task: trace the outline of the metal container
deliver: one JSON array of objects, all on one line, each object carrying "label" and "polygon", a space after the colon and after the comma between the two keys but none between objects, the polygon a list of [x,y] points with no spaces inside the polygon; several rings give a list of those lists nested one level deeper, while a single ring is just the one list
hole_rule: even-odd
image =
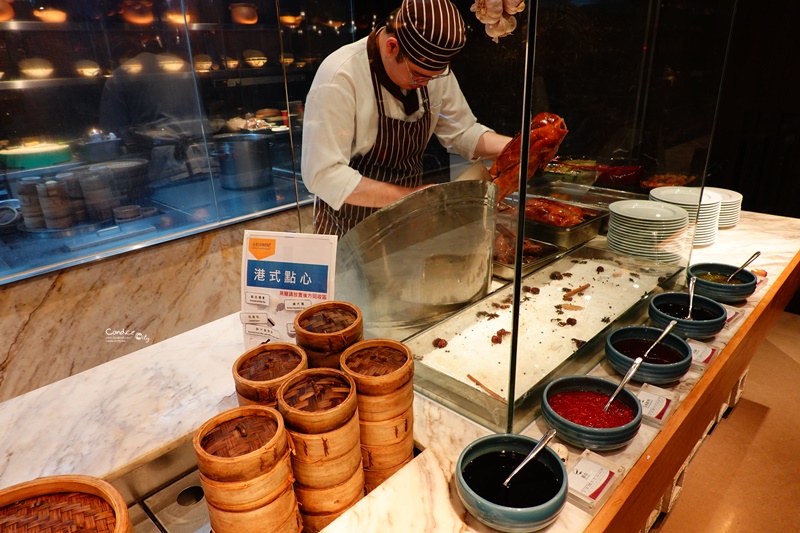
[{"label": "metal container", "polygon": [[491,281],[497,186],[491,183],[476,181],[461,181],[441,184],[418,191],[378,211],[360,223],[338,242],[335,287],[336,299],[350,302],[362,310],[365,339],[378,337],[401,340],[487,294]]},{"label": "metal container", "polygon": [[647,194],[636,193],[574,183],[556,181],[528,188],[528,193],[543,196],[549,196],[558,200],[563,200],[585,204],[603,208],[607,208],[609,204],[619,200],[634,199],[648,200]]},{"label": "metal container", "polygon": [[[558,246],[548,243],[531,239],[536,244],[542,247],[542,253],[535,259],[522,265],[522,275],[524,276],[546,265],[562,256],[566,250]],[[495,259],[493,265],[493,275],[498,278],[506,280],[513,280],[515,275],[515,265],[506,263]],[[498,218],[497,224],[510,224],[517,221],[509,217],[505,217],[504,220]]]},{"label": "metal container", "polygon": [[271,185],[273,181],[269,142],[269,135],[255,134],[232,133],[213,136],[216,148],[214,154],[220,163],[220,175],[222,188],[234,190],[262,188]]},{"label": "metal container", "polygon": [[[589,214],[589,218],[580,224],[568,227],[561,227],[526,219],[525,224],[525,236],[552,244],[567,249],[574,248],[589,241],[598,235],[609,214],[609,210],[574,202],[569,202],[561,200],[556,200],[562,203],[580,207]],[[504,222],[508,218],[517,219],[508,215],[498,214],[498,220]],[[536,198],[536,195],[528,195],[527,198]]]}]

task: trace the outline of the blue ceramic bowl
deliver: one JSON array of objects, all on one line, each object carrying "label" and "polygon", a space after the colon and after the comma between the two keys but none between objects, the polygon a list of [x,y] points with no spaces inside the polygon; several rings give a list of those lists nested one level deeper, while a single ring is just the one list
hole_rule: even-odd
[{"label": "blue ceramic bowl", "polygon": [[510,434],[492,434],[480,438],[474,441],[463,450],[458,460],[456,470],[456,485],[457,493],[468,512],[484,524],[499,531],[517,533],[539,530],[554,522],[561,511],[567,499],[567,472],[558,455],[547,446],[534,458],[548,467],[560,485],[558,492],[547,502],[533,507],[519,508],[502,506],[491,502],[480,496],[467,484],[463,474],[465,468],[471,461],[488,453],[503,451],[516,451],[526,456],[536,446],[537,440],[522,435]]},{"label": "blue ceramic bowl", "polygon": [[[635,381],[651,383],[656,385],[669,383],[679,380],[690,368],[692,361],[692,350],[686,341],[670,332],[659,344],[675,349],[681,354],[682,358],[676,363],[657,363],[643,362],[631,379]],[[636,356],[631,357],[620,351],[616,346],[618,342],[628,339],[644,339],[650,346],[660,336],[663,330],[657,328],[636,325],[619,328],[611,332],[606,338],[605,349],[606,358],[611,366],[619,373],[624,376],[632,365]]]},{"label": "blue ceramic bowl", "polygon": [[624,446],[634,438],[640,428],[642,420],[642,409],[639,399],[625,387],[615,398],[634,410],[634,419],[630,422],[621,426],[610,428],[595,428],[581,425],[571,421],[557,414],[549,404],[549,399],[559,393],[574,391],[591,391],[611,395],[616,390],[618,383],[606,379],[590,376],[577,375],[557,378],[546,386],[543,395],[541,406],[543,417],[550,426],[556,429],[559,438],[577,447],[600,451],[617,449]]},{"label": "blue ceramic bowl", "polygon": [[757,277],[750,271],[745,269],[737,273],[734,279],[740,282],[735,284],[705,280],[699,275],[711,273],[721,274],[726,277],[732,274],[740,267],[718,263],[699,263],[689,267],[687,273],[687,279],[692,276],[696,276],[695,294],[699,294],[723,303],[735,303],[746,299],[755,292],[757,284]]},{"label": "blue ceramic bowl", "polygon": [[680,317],[671,315],[664,311],[664,306],[678,304],[688,305],[689,298],[687,293],[681,292],[668,292],[653,296],[649,303],[649,316],[655,327],[662,329],[666,327],[672,319],[678,322],[671,332],[683,338],[706,339],[713,337],[723,329],[727,318],[727,313],[724,307],[713,300],[694,293],[693,310],[708,312],[710,318],[686,320],[685,315]]}]

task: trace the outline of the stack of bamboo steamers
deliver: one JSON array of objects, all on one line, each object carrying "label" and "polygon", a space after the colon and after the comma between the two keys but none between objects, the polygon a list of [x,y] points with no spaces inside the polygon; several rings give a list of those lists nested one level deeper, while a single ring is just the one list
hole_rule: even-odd
[{"label": "stack of bamboo steamers", "polygon": [[364,341],[360,309],[345,302],[325,302],[305,309],[294,319],[298,344],[266,343],[246,352],[232,366],[239,407],[211,419],[196,432],[194,443],[214,533],[319,531],[413,458],[413,357],[408,347],[396,341],[379,339]]}]

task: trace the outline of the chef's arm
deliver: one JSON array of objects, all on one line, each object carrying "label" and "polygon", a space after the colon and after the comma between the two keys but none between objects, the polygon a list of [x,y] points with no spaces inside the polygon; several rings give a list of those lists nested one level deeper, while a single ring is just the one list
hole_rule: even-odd
[{"label": "chef's arm", "polygon": [[374,207],[381,208],[411,193],[426,187],[424,186],[413,188],[403,187],[392,183],[380,182],[362,175],[359,183],[350,195],[346,198],[345,202],[352,205],[368,207]]},{"label": "chef's arm", "polygon": [[477,158],[493,158],[497,156],[507,144],[511,141],[511,137],[501,135],[493,131],[485,131],[479,139],[474,152],[474,156]]}]

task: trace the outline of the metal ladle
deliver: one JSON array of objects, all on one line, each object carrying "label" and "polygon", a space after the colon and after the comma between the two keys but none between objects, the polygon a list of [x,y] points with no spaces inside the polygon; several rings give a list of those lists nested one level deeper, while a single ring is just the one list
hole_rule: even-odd
[{"label": "metal ladle", "polygon": [[688,291],[689,297],[688,312],[685,318],[687,320],[692,320],[691,314],[693,306],[693,301],[696,281],[696,277],[692,276],[689,280],[689,287]]},{"label": "metal ladle", "polygon": [[645,352],[642,356],[636,358],[633,364],[628,370],[620,383],[603,408],[603,412],[607,412],[613,401],[618,394],[632,378],[644,360],[649,354],[652,349],[668,334],[677,323],[677,320],[671,320],[670,322],[655,341]]},{"label": "metal ladle", "polygon": [[525,458],[511,473],[502,485],[507,487],[512,478],[545,447],[556,434],[556,429],[550,429],[539,441],[530,453]]},{"label": "metal ladle", "polygon": [[761,252],[757,251],[743,264],[729,276],[726,280],[729,284],[734,277],[738,273],[750,264],[757,258],[760,256]]}]

